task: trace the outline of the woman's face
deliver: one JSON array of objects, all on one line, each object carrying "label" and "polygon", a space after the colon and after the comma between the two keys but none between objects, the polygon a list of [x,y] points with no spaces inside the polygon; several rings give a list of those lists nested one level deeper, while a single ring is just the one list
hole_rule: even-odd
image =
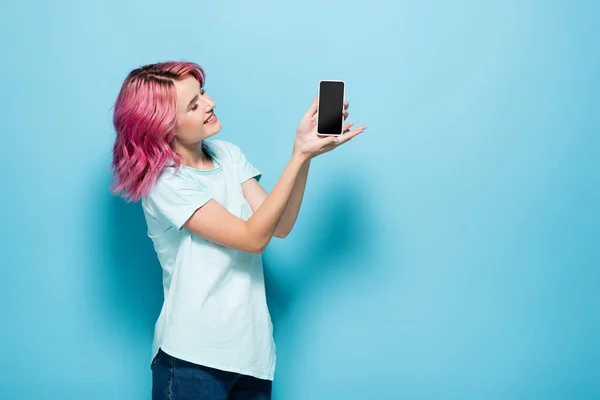
[{"label": "woman's face", "polygon": [[194,145],[205,139],[218,133],[221,128],[221,123],[217,118],[213,111],[216,105],[210,97],[201,89],[199,81],[191,75],[182,80],[175,81],[177,98],[176,135],[174,140],[178,141],[183,145]]}]

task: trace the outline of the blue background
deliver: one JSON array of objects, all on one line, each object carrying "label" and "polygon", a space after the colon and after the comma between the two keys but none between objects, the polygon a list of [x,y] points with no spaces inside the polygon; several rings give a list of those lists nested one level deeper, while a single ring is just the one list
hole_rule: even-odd
[{"label": "blue background", "polygon": [[298,225],[286,240],[274,239],[264,256],[278,355],[273,399],[587,399],[600,397],[600,121],[600,53],[599,2],[587,1],[354,1],[162,2],[150,0],[87,2],[43,1],[4,2],[0,9],[1,156],[5,166],[2,196],[2,307],[0,397],[8,399],[149,399],[151,377],[148,365],[153,326],[162,302],[160,273],[138,204],[126,204],[108,192],[112,140],[111,109],[125,74],[141,64],[172,59],[197,61],[207,70],[207,86],[224,126],[219,138],[235,142],[263,172],[263,186],[271,190],[290,155],[297,123],[312,101],[319,79],[345,79],[352,120],[370,127],[360,138],[314,161]]}]

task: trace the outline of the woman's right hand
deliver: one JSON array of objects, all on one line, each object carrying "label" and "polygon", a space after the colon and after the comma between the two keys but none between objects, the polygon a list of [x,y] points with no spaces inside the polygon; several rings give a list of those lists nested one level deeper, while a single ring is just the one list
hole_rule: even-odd
[{"label": "woman's right hand", "polygon": [[[351,131],[350,130],[354,123],[345,124],[342,136],[323,137],[316,134],[317,121],[317,117],[318,97],[315,96],[313,103],[300,122],[297,129],[294,147],[294,154],[308,159],[313,158],[320,154],[328,152],[347,142],[365,130],[367,126],[361,126]],[[345,101],[343,110],[344,120],[349,116],[347,111],[349,104]]]}]

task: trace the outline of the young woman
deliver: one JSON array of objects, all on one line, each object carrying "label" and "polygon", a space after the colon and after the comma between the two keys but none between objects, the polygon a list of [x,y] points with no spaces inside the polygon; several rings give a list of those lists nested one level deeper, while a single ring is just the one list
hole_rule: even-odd
[{"label": "young woman", "polygon": [[[214,111],[216,104],[204,90],[205,74],[199,65],[189,62],[166,62],[143,66],[132,71],[124,81],[114,107],[114,125],[117,134],[113,150],[114,191],[129,201],[141,201],[148,230],[163,271],[164,302],[155,327],[151,366],[153,399],[269,399],[276,361],[271,319],[266,302],[261,254],[273,236],[285,238],[295,223],[302,200],[311,158],[340,146],[362,132],[366,127],[350,130],[353,124],[346,124],[342,137],[318,137],[316,133],[317,98],[298,125],[291,158],[269,195],[258,183],[262,173],[250,163],[240,149],[230,142],[216,139],[205,141],[220,132],[221,124]],[[345,102],[343,112],[346,119],[348,106]]]}]

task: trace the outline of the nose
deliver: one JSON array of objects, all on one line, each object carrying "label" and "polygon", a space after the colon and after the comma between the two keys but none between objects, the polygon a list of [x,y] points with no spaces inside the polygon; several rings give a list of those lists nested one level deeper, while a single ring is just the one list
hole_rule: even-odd
[{"label": "nose", "polygon": [[216,103],[208,96],[206,94],[204,97],[206,104],[207,110],[209,111],[216,107]]},{"label": "nose", "polygon": [[214,102],[210,101],[206,103],[206,112],[211,112],[216,106],[216,104]]}]

